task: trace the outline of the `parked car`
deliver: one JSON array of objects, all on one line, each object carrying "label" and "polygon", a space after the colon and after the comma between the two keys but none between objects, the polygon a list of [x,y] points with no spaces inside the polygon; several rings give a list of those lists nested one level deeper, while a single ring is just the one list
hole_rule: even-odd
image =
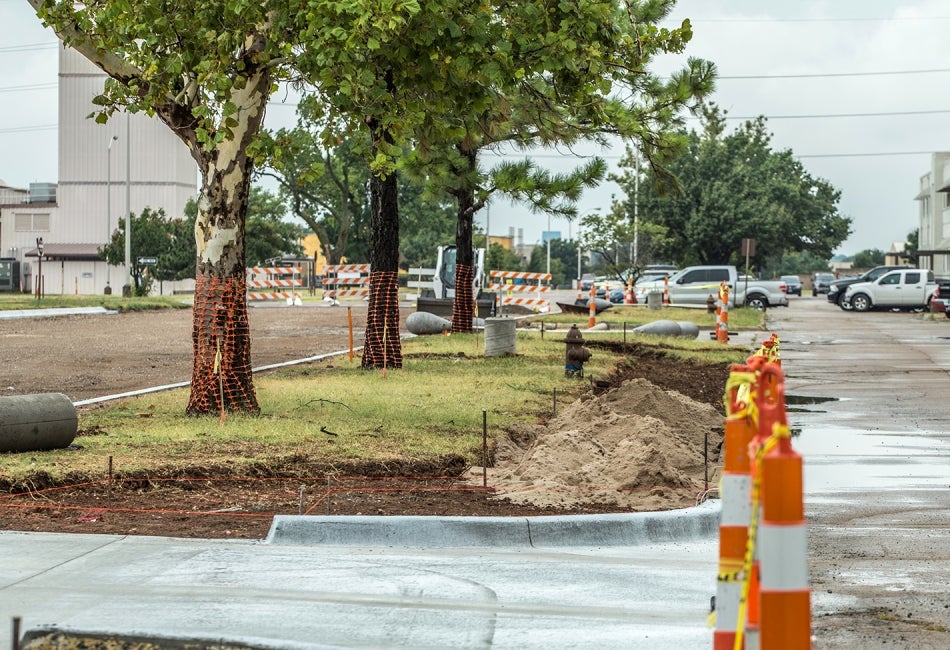
[{"label": "parked car", "polygon": [[813,288],[813,295],[824,294],[828,293],[830,289],[831,283],[835,281],[835,276],[831,273],[818,273],[813,276],[812,284]]},{"label": "parked car", "polygon": [[638,302],[646,303],[650,293],[668,290],[670,304],[682,306],[686,305],[705,306],[709,297],[718,294],[720,285],[724,282],[730,287],[729,300],[731,305],[744,305],[758,309],[777,306],[788,306],[785,283],[781,281],[739,280],[739,274],[736,266],[714,265],[686,267],[670,277],[668,282],[658,281],[639,284],[635,287]]},{"label": "parked car", "polygon": [[611,291],[615,289],[623,289],[623,284],[620,280],[615,278],[613,279],[600,278],[594,283],[595,289],[595,296],[598,298],[607,299]]},{"label": "parked car", "polygon": [[910,309],[915,310],[928,308],[938,286],[930,269],[905,269],[888,272],[874,281],[852,284],[846,289],[845,299],[849,301],[854,311],[862,312],[874,309]]},{"label": "parked car", "polygon": [[590,273],[586,273],[581,276],[581,290],[585,292],[589,292],[595,280],[595,275]]},{"label": "parked car", "polygon": [[849,311],[852,305],[845,299],[846,290],[848,286],[861,282],[868,282],[876,280],[883,275],[893,270],[908,269],[913,267],[906,265],[885,265],[875,267],[860,275],[849,276],[836,280],[832,282],[827,293],[827,297],[828,301],[839,306],[842,310]]},{"label": "parked car", "polygon": [[795,295],[802,296],[802,284],[800,278],[795,275],[784,275],[779,278],[787,284],[787,295]]}]

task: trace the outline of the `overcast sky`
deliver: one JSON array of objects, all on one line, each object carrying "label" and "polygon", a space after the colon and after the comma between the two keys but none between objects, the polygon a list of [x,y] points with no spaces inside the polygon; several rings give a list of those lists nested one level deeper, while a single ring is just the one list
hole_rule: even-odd
[{"label": "overcast sky", "polygon": [[[950,7],[942,0],[785,0],[679,0],[671,23],[690,17],[695,33],[687,54],[715,61],[720,75],[712,100],[737,119],[766,115],[775,150],[790,149],[813,176],[825,179],[841,191],[840,213],[853,219],[853,234],[838,250],[848,255],[869,248],[889,249],[892,242],[902,240],[918,223],[916,195],[920,176],[929,170],[930,152],[950,150],[946,125],[950,110]],[[57,53],[55,36],[40,25],[26,0],[0,0],[0,179],[15,187],[57,180]],[[507,234],[509,226],[523,228],[526,243],[539,241],[548,219],[500,201],[490,207],[491,234]],[[607,186],[585,193],[581,211],[607,210],[617,186]],[[276,128],[294,123],[293,108],[270,107],[267,125]],[[576,227],[554,218],[550,229],[576,235]],[[565,169],[570,165],[547,155],[538,160],[554,169]],[[621,147],[601,153],[613,167],[622,153]],[[656,70],[663,73],[677,66],[675,59],[657,62]]]}]

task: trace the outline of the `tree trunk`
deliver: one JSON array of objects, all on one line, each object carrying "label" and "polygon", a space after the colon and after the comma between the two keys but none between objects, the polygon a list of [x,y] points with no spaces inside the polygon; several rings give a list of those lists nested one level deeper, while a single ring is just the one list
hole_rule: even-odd
[{"label": "tree trunk", "polygon": [[260,129],[269,92],[269,75],[264,72],[251,77],[241,96],[234,99],[240,108],[233,137],[218,144],[210,152],[194,145],[191,151],[199,163],[202,179],[195,230],[197,252],[193,317],[193,368],[190,397],[186,412],[195,415],[234,412],[256,413],[260,411],[253,382],[250,349],[250,331],[246,299],[245,224],[253,163],[246,154],[247,148]]},{"label": "tree trunk", "polygon": [[[370,264],[371,268],[367,322],[361,368],[402,368],[401,344],[399,331],[400,319],[398,299],[399,225],[398,210],[398,192],[396,171],[391,171],[385,176],[373,171],[370,182],[371,212]],[[378,120],[370,119],[369,124],[376,154],[378,139],[387,135],[380,131]]]},{"label": "tree trunk", "polygon": [[475,309],[475,299],[473,287],[474,277],[473,223],[474,207],[474,192],[467,188],[457,192],[458,211],[456,235],[456,283],[452,317],[452,333],[469,333],[473,331],[473,321]]}]

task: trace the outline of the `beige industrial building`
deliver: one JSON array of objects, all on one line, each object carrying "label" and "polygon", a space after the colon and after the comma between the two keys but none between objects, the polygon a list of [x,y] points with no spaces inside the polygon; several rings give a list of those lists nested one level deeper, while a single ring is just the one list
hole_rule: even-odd
[{"label": "beige industrial building", "polygon": [[931,169],[920,178],[919,192],[915,198],[919,204],[919,234],[918,245],[919,265],[923,268],[929,268],[938,276],[950,276],[950,152],[938,152],[931,155]]},{"label": "beige industrial building", "polygon": [[[0,179],[0,263],[0,276],[4,268],[17,270],[6,282],[0,277],[0,290],[34,291],[39,286],[38,241],[43,241],[42,288],[47,294],[103,294],[108,288],[118,293],[129,281],[126,266],[111,267],[99,258],[98,249],[109,241],[120,220],[130,213],[139,215],[144,208],[163,209],[169,217],[182,217],[185,204],[197,194],[197,168],[185,145],[158,119],[139,114],[116,113],[104,126],[87,117],[95,108],[91,100],[101,93],[106,75],[73,50],[62,48],[59,57],[58,182],[32,183],[29,188],[9,188]],[[139,256],[152,256],[150,251],[136,251]]]}]

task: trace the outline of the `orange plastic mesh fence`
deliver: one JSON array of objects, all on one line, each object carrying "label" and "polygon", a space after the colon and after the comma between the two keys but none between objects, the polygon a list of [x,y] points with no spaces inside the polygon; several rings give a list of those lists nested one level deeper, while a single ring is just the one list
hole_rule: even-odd
[{"label": "orange plastic mesh fence", "polygon": [[473,331],[474,303],[473,283],[475,274],[473,266],[456,264],[456,295],[453,303],[452,322],[452,333],[469,333]]},{"label": "orange plastic mesh fence", "polygon": [[370,277],[370,288],[364,346],[361,364],[362,368],[402,368],[402,358],[399,325],[400,321],[398,286],[398,273],[394,271],[372,271]]},{"label": "orange plastic mesh fence", "polygon": [[190,414],[221,414],[234,411],[259,412],[252,376],[250,357],[250,330],[247,311],[245,278],[243,274],[236,277],[220,277],[199,276],[196,281],[193,315],[193,346],[194,356],[190,398],[186,411]]}]

